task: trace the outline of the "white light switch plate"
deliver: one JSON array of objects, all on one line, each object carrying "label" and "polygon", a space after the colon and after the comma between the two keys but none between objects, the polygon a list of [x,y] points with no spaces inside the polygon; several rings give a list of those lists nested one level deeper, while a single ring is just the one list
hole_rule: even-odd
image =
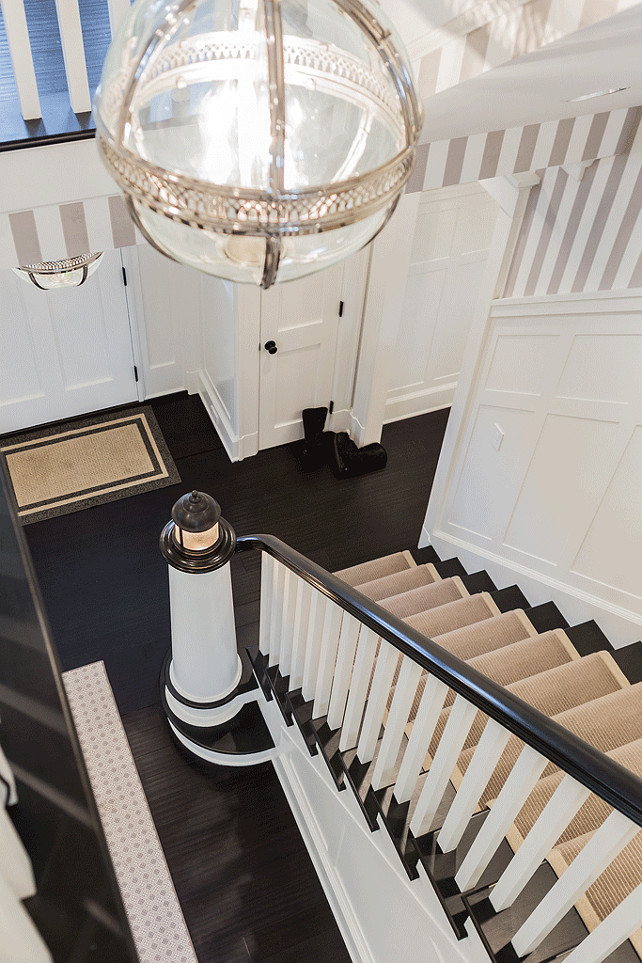
[{"label": "white light switch plate", "polygon": [[498,424],[495,424],[493,433],[492,442],[493,447],[498,451],[500,450],[504,437],[504,432]]}]

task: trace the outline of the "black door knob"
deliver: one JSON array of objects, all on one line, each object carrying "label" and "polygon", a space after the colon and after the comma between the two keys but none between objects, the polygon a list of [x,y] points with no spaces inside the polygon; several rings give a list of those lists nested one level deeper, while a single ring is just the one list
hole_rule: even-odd
[{"label": "black door knob", "polygon": [[264,347],[268,352],[268,353],[272,354],[276,353],[278,349],[276,344],[274,340],[270,340],[265,343]]}]

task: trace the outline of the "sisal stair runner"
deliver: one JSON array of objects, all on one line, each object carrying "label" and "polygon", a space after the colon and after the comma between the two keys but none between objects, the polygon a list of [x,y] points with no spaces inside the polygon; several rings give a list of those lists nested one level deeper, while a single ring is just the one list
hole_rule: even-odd
[{"label": "sisal stair runner", "polygon": [[[400,552],[334,573],[358,590],[461,659],[642,778],[642,682],[632,686],[609,651],[597,651],[582,657],[562,628],[538,632],[523,609],[501,611],[489,592],[469,592],[461,576],[442,577],[433,563],[418,565],[408,552]],[[594,929],[642,880],[642,830],[592,885],[575,907],[589,930]],[[592,794],[566,829],[547,858],[555,873],[560,876],[611,812],[611,806]],[[512,851],[517,850],[559,785],[565,774],[549,763],[506,836]],[[492,807],[524,744],[512,736],[480,799],[479,808]],[[458,788],[488,720],[480,711],[473,723],[450,780]],[[451,690],[446,697],[423,768],[428,769],[452,708],[455,694]],[[428,674],[422,673],[405,731],[409,738]],[[642,929],[630,939],[642,959]],[[442,564],[442,573],[458,571],[454,564]],[[398,665],[388,703],[390,707],[399,670]]]}]

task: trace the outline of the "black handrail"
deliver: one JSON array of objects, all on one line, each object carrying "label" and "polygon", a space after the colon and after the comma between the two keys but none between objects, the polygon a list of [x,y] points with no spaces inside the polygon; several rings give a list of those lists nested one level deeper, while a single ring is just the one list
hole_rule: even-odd
[{"label": "black handrail", "polygon": [[337,577],[328,572],[274,536],[259,534],[237,537],[237,551],[256,550],[268,553],[342,608],[489,716],[637,824],[642,826],[642,780],[595,748],[447,651]]}]

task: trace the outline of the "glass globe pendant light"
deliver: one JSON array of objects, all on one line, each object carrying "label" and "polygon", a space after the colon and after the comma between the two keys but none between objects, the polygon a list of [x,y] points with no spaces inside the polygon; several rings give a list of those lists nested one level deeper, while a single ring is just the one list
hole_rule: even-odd
[{"label": "glass globe pendant light", "polygon": [[98,143],[108,169],[124,192],[130,213],[145,238],[158,250],[181,263],[229,280],[253,282],[265,288],[328,267],[366,245],[386,223],[412,170],[423,114],[400,42],[373,0],[137,0],[110,46],[94,106]]}]

